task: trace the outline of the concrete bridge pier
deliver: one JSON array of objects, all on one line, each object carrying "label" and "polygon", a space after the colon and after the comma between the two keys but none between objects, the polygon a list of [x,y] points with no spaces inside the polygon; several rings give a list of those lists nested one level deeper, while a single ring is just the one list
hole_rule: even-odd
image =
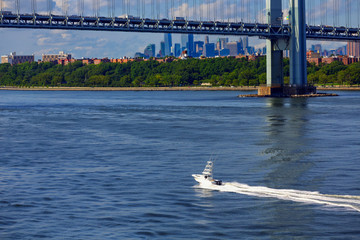
[{"label": "concrete bridge pier", "polygon": [[[299,95],[312,93],[316,93],[316,89],[307,85],[306,56],[305,8],[305,1],[301,0],[290,0],[290,16],[291,34],[290,38],[280,38],[268,39],[266,40],[267,52],[267,85],[259,87],[258,95],[263,96],[286,97],[293,95]],[[282,7],[282,0],[268,0],[266,1],[268,24],[275,25],[281,25],[283,20]],[[283,72],[283,50],[290,50],[290,85],[284,85]]]}]

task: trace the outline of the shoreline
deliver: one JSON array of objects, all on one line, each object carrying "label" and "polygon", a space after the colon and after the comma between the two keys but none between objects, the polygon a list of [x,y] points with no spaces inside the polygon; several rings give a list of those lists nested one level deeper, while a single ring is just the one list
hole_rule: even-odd
[{"label": "shoreline", "polygon": [[[0,87],[0,90],[27,91],[256,91],[258,87]],[[339,86],[331,87],[317,87],[317,90],[324,91],[328,90],[331,91],[360,91],[360,87]]]},{"label": "shoreline", "polygon": [[0,87],[0,90],[28,91],[256,91],[258,87],[29,87]]}]

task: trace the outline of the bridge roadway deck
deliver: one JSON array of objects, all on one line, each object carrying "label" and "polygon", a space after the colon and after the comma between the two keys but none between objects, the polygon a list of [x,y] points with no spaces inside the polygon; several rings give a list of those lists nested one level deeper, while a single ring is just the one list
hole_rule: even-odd
[{"label": "bridge roadway deck", "polygon": [[[280,25],[272,25],[261,23],[229,22],[224,22],[202,21],[179,19],[173,20],[166,19],[156,20],[158,19],[138,18],[134,17],[126,18],[88,17],[72,16],[20,14],[14,14],[10,12],[3,12],[0,16],[0,28],[19,28],[42,29],[86,30],[91,31],[114,31],[137,32],[168,33],[195,34],[222,35],[229,35],[236,36],[238,35],[255,36],[268,39],[275,38],[286,38],[290,37],[291,30],[290,26],[286,24]],[[352,40],[360,40],[360,28],[354,28],[326,26],[306,26],[306,36],[308,39],[321,40],[341,40],[345,41]]]}]

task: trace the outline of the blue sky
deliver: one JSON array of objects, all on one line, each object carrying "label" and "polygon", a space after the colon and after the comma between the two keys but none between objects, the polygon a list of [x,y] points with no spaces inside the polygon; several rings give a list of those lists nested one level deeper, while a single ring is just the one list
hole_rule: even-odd
[{"label": "blue sky", "polygon": [[[20,55],[35,54],[36,59],[41,58],[41,54],[48,53],[56,53],[60,51],[72,53],[75,58],[88,57],[104,57],[117,58],[125,56],[132,57],[135,52],[142,51],[150,43],[156,43],[156,51],[159,51],[159,44],[163,39],[163,34],[110,32],[75,31],[53,30],[0,29],[0,55],[16,52]],[[166,17],[185,16],[189,18],[216,19],[230,20],[265,21],[265,0],[202,0],[196,0],[197,6],[193,6],[194,0],[175,0],[173,7],[171,1],[159,0],[115,0],[115,16],[123,16],[127,14],[126,6],[123,10],[123,1],[129,1],[130,16],[139,14],[145,17],[160,16],[160,18]],[[314,7],[312,11],[308,11],[308,18],[314,24],[318,24],[322,21],[331,26],[334,21],[333,13],[337,13],[339,25],[345,25],[349,22],[346,4],[350,4],[350,20],[352,27],[360,17],[356,12],[359,8],[359,0],[307,0],[306,5]],[[77,0],[68,0],[68,5],[63,5],[63,0],[52,0],[52,14],[63,14],[66,10],[69,15],[77,15],[79,12]],[[20,0],[20,12],[29,14],[32,10],[30,0]],[[84,15],[94,15],[93,0],[84,0]],[[107,4],[112,1],[100,0],[100,8],[98,12],[99,16],[108,16],[109,12]],[[47,14],[47,0],[37,0],[37,12],[41,14]],[[329,42],[319,42],[327,49],[334,49],[347,43],[330,41]],[[3,10],[15,11],[15,0],[3,0]],[[250,44],[258,48],[265,46],[265,41],[257,38],[250,38]],[[156,6],[153,10],[149,4],[153,1],[159,1],[160,11],[158,12]],[[173,42],[180,42],[180,35],[173,35]],[[338,1],[340,9],[334,11],[334,1]],[[205,36],[197,35],[194,40],[203,40]],[[211,36],[210,40],[215,41],[219,36]],[[166,4],[170,7],[168,12],[164,11]],[[237,40],[239,37],[231,37],[230,40]],[[284,3],[284,9],[288,7],[288,3]],[[307,42],[309,46],[315,42]],[[230,6],[224,9],[224,4]],[[138,1],[141,6],[138,10]],[[285,9],[284,15],[288,14]],[[201,7],[198,6],[201,1]]]}]

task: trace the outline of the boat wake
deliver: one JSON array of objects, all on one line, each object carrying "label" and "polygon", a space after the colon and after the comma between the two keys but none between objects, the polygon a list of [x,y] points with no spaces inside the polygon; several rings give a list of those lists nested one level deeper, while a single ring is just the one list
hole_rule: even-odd
[{"label": "boat wake", "polygon": [[322,194],[318,192],[306,191],[295,190],[287,189],[275,189],[266,187],[258,186],[251,186],[235,182],[225,182],[221,186],[213,185],[207,185],[199,184],[198,187],[205,189],[216,190],[224,192],[230,192],[242,194],[259,197],[277,198],[278,199],[291,201],[304,203],[309,204],[318,204],[336,207],[340,207],[354,210],[360,212],[360,196],[342,195],[332,195]]}]

